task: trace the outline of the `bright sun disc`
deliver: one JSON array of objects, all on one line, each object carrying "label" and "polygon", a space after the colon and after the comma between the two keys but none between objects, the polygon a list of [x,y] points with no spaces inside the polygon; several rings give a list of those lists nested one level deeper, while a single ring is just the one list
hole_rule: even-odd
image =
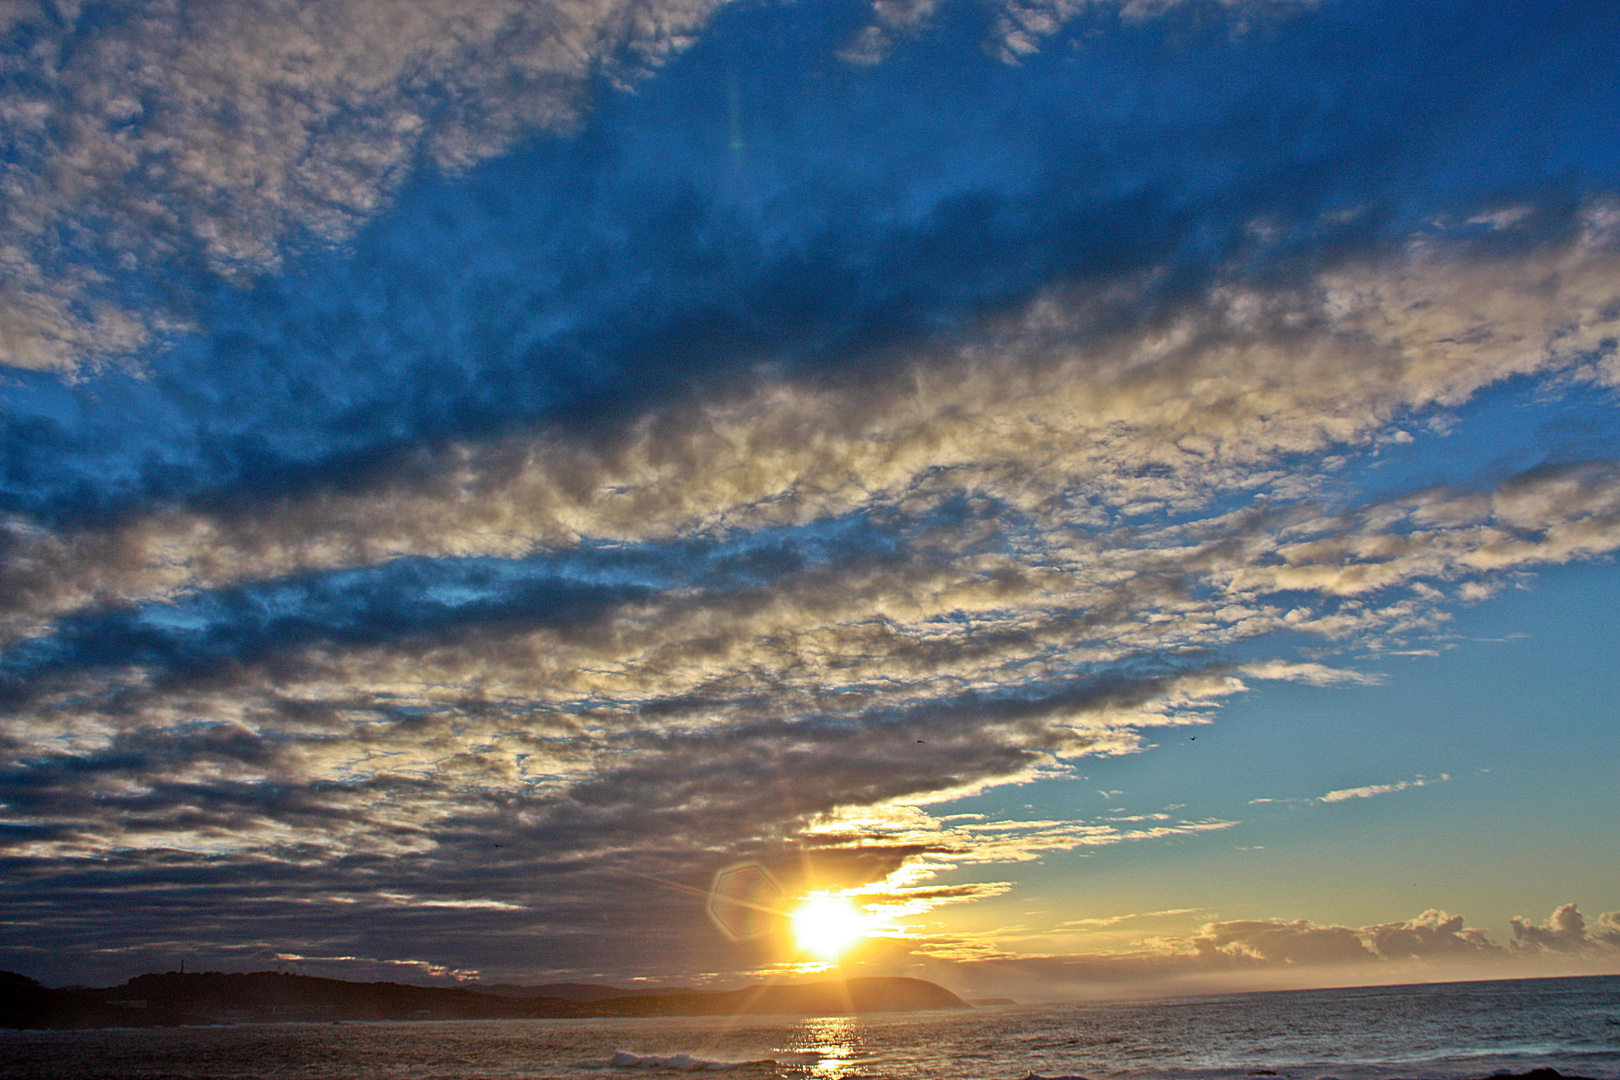
[{"label": "bright sun disc", "polygon": [[812,895],[792,915],[795,940],[800,949],[827,960],[834,959],[866,935],[868,921],[847,897],[818,893]]}]

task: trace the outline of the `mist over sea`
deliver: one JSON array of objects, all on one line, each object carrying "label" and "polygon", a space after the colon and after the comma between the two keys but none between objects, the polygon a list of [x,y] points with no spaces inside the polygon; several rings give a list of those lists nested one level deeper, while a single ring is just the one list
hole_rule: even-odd
[{"label": "mist over sea", "polygon": [[0,1076],[194,1080],[234,1078],[376,1078],[380,1080],[488,1080],[636,1076],[717,1070],[738,1078],[1014,1080],[1028,1076],[1205,1080],[1276,1076],[1280,1080],[1452,1080],[1549,1067],[1568,1075],[1620,1080],[1620,975],[1243,994],[1144,1002],[992,1007],[968,1011],[814,1018],[768,1016],[263,1025],[70,1032],[0,1031]]}]

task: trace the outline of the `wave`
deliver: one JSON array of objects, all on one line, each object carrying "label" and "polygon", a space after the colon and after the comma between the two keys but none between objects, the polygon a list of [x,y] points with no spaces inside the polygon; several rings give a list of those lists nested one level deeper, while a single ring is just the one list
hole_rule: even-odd
[{"label": "wave", "polygon": [[611,1066],[642,1068],[659,1068],[686,1071],[719,1071],[758,1065],[773,1065],[777,1063],[774,1059],[758,1059],[742,1061],[724,1061],[701,1058],[687,1053],[678,1053],[670,1055],[641,1055],[621,1050],[616,1052],[607,1064]]}]

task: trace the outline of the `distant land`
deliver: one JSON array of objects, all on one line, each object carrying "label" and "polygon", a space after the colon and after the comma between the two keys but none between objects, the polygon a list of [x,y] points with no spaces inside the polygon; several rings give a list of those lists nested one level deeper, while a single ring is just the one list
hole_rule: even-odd
[{"label": "distant land", "polygon": [[357,982],[273,972],[145,974],[117,987],[52,989],[19,974],[0,972],[0,1028],[59,1029],[201,1025],[232,1023],[732,1015],[745,1014],[845,1015],[858,1013],[970,1008],[961,998],[934,983],[908,978],[863,977],[798,984],[763,984],[732,991],[636,990],[572,983],[528,987],[505,984],[477,989],[415,986],[389,982]]},{"label": "distant land", "polygon": [[566,982],[534,985],[472,983],[465,988],[505,997],[520,998],[550,997],[583,1002],[610,998],[696,992],[684,987],[642,988],[623,988],[591,983]]}]

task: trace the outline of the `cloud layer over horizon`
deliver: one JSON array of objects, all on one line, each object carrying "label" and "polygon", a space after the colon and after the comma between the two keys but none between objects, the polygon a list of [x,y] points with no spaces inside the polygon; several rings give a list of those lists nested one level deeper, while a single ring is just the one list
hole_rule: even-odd
[{"label": "cloud layer over horizon", "polygon": [[[1576,5],[1316,3],[757,4],[440,0],[403,14],[365,1],[152,3],[4,5],[0,379],[0,918],[15,931],[0,966],[94,977],[166,964],[181,950],[244,966],[283,958],[506,978],[584,972],[711,975],[769,968],[769,944],[717,938],[701,901],[716,869],[758,859],[793,887],[852,886],[899,919],[1002,895],[1042,853],[1215,836],[1241,823],[1192,809],[973,820],[946,806],[965,795],[1074,775],[1086,759],[1149,752],[1154,734],[1218,722],[1221,706],[1260,684],[1366,685],[1365,659],[1436,648],[1450,618],[1553,565],[1605,563],[1620,544],[1620,158],[1597,117],[1614,114],[1617,14]],[[1472,956],[1610,955],[1616,911],[1588,926],[1572,904],[1500,945],[1442,912],[1361,928],[1218,918],[1138,971]],[[1389,774],[1316,789],[1328,808],[1450,780],[1393,762]],[[932,956],[1074,982],[1062,958],[989,957],[953,934]]]}]

